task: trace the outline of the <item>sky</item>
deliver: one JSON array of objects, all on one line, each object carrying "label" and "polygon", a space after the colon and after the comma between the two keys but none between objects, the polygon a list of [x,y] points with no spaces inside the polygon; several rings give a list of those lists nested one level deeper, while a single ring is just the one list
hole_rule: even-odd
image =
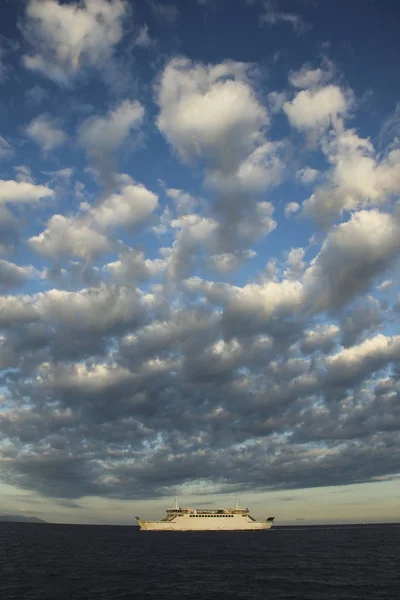
[{"label": "sky", "polygon": [[258,519],[274,515],[278,524],[400,521],[400,331],[400,160],[399,5],[389,0],[175,0],[80,0],[6,0],[0,10],[0,513],[18,513],[58,522],[134,524],[134,515],[160,519],[177,494],[181,505],[213,507],[233,505],[236,494]]}]

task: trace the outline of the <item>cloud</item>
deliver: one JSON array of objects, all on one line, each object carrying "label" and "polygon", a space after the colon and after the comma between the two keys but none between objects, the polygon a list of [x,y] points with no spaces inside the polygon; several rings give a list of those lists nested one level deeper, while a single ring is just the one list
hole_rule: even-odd
[{"label": "cloud", "polygon": [[[262,331],[274,319],[297,314],[299,319],[303,311],[315,313],[327,310],[335,311],[347,304],[359,294],[366,291],[376,277],[387,269],[399,253],[400,248],[399,223],[391,215],[374,211],[361,211],[352,215],[350,220],[335,227],[327,236],[320,251],[307,268],[303,264],[294,279],[290,270],[285,272],[286,278],[279,281],[274,281],[268,278],[263,283],[252,283],[239,287],[191,278],[184,283],[188,291],[205,297],[211,302],[223,307],[223,321],[229,331],[245,328],[249,331]],[[298,266],[298,260],[293,264],[294,255],[290,254],[288,264],[292,268]]]},{"label": "cloud", "polygon": [[194,261],[198,251],[204,247],[209,249],[217,247],[217,242],[216,237],[218,228],[218,224],[214,219],[201,216],[197,214],[188,214],[171,221],[171,226],[177,230],[176,238],[167,260],[167,267],[166,276],[169,281],[179,280],[189,274],[194,265]]},{"label": "cloud", "polygon": [[0,47],[0,83],[3,83],[6,79],[8,70],[6,66],[3,62],[4,49]]},{"label": "cloud", "polygon": [[336,85],[331,84],[324,87],[316,89],[309,89],[298,92],[292,101],[286,101],[283,105],[283,109],[289,120],[290,124],[301,131],[315,131],[321,134],[333,123],[334,125],[338,118],[344,117],[348,114],[352,101],[350,94],[346,94]]},{"label": "cloud", "polygon": [[[108,112],[107,116],[90,116],[82,123],[78,130],[78,142],[85,149],[89,159],[93,164],[99,174],[100,180],[105,181],[107,186],[115,185],[114,174],[116,160],[115,156],[120,147],[126,142],[133,131],[139,129],[143,121],[145,111],[143,106],[137,101],[124,100]],[[112,178],[111,182],[108,180]]]},{"label": "cloud", "polygon": [[296,33],[303,34],[310,29],[310,25],[306,22],[303,19],[299,14],[291,12],[279,11],[274,1],[266,1],[264,4],[264,9],[260,19],[261,25],[273,26],[281,23],[290,25]]},{"label": "cloud", "polygon": [[0,180],[0,204],[10,204],[15,205],[35,203],[44,198],[52,197],[54,195],[54,191],[43,185],[36,185],[24,181],[4,180]]},{"label": "cloud", "polygon": [[300,183],[304,185],[308,185],[314,182],[317,178],[319,174],[319,171],[315,169],[309,167],[305,167],[301,169],[296,173],[296,178]]},{"label": "cloud", "polygon": [[0,136],[0,158],[2,159],[6,159],[11,158],[14,154],[14,150],[12,146],[4,137]]},{"label": "cloud", "polygon": [[322,67],[313,69],[309,63],[305,63],[298,71],[290,71],[289,74],[288,79],[291,85],[297,88],[307,89],[310,88],[320,87],[328,82],[333,77],[335,70],[334,64],[330,60],[324,59]]},{"label": "cloud", "polygon": [[[249,246],[258,238],[271,232],[277,224],[272,218],[273,206],[264,200],[266,191],[278,185],[283,176],[285,144],[266,139],[266,128],[270,122],[268,112],[258,99],[252,80],[253,75],[251,65],[226,61],[217,65],[196,64],[185,58],[175,58],[166,65],[156,89],[160,112],[156,122],[159,128],[184,162],[197,162],[204,167],[204,186],[214,195],[215,201],[210,207],[207,217],[216,222],[218,229],[209,248],[215,254],[235,256],[235,264],[240,264],[245,256],[249,256]],[[213,258],[214,264],[218,264],[218,259]]]},{"label": "cloud", "polygon": [[157,208],[158,200],[157,196],[142,184],[137,184],[132,181],[122,185],[120,193],[111,195],[105,198],[103,202],[96,207],[90,210],[89,215],[99,227],[104,228],[120,226],[128,228],[133,227],[147,219],[153,212]]},{"label": "cloud", "polygon": [[140,29],[135,41],[135,45],[136,45],[142,48],[149,48],[153,43],[153,42],[148,32],[148,27],[145,23]]},{"label": "cloud", "polygon": [[121,184],[120,193],[108,195],[93,206],[86,202],[81,202],[80,209],[76,215],[69,217],[59,214],[55,214],[49,219],[46,229],[39,234],[30,238],[28,242],[39,254],[58,260],[78,257],[87,263],[97,258],[111,249],[115,244],[110,235],[110,230],[120,227],[131,229],[136,229],[146,221],[157,207],[158,199],[156,195],[141,184],[136,183],[126,175],[121,175],[119,179]]},{"label": "cloud", "polygon": [[[23,129],[13,133],[11,120],[0,139],[0,153],[5,160],[0,188],[0,338],[0,480],[51,499],[55,505],[74,507],[76,498],[95,496],[111,499],[143,499],[181,494],[279,490],[386,480],[399,472],[400,390],[399,371],[400,343],[394,326],[400,310],[398,276],[400,245],[398,145],[395,114],[382,126],[377,145],[365,136],[365,102],[362,107],[330,61],[290,64],[279,76],[283,91],[270,87],[277,78],[258,65],[210,57],[211,63],[173,55],[152,61],[154,83],[132,63],[134,53],[152,43],[149,34],[165,16],[173,26],[179,13],[172,3],[147,2],[151,22],[128,23],[129,2],[30,0],[23,18],[25,76],[47,76],[54,94],[25,80]],[[284,1],[266,5],[264,26],[283,25],[282,33],[302,32],[305,19]],[[103,84],[119,81],[123,62],[125,88]],[[277,67],[275,49],[267,64]],[[132,160],[133,149],[140,144],[141,154]],[[87,99],[84,82],[95,94]],[[129,28],[131,40],[124,40],[125,26]],[[279,62],[281,70],[286,60],[282,50]],[[174,34],[166,45],[180,42]]]},{"label": "cloud", "polygon": [[338,354],[325,358],[325,364],[328,372],[327,376],[336,383],[335,385],[352,382],[380,368],[389,362],[400,359],[400,336],[395,336],[389,337],[382,334],[378,334],[373,338],[367,339],[357,346],[343,349]]},{"label": "cloud", "polygon": [[22,286],[34,275],[35,271],[31,266],[25,267],[21,267],[11,262],[4,260],[0,259],[0,289],[7,290],[15,288]]},{"label": "cloud", "polygon": [[167,188],[166,191],[167,196],[172,199],[175,205],[178,215],[189,213],[193,211],[196,207],[196,199],[192,195],[188,193],[183,190],[174,188]]},{"label": "cloud", "polygon": [[0,326],[3,328],[11,327],[16,324],[31,322],[37,320],[39,317],[36,307],[29,296],[13,296],[9,295],[0,297],[0,305],[1,309],[0,314]]},{"label": "cloud", "polygon": [[156,122],[160,130],[185,161],[200,159],[217,164],[221,170],[234,168],[254,149],[260,137],[260,128],[268,124],[268,115],[266,110],[258,101],[247,81],[246,64],[227,61],[216,66],[196,64],[185,58],[175,58],[169,62],[163,72],[158,89],[158,100],[161,110]]},{"label": "cloud", "polygon": [[290,202],[285,205],[284,213],[286,217],[290,217],[293,213],[294,214],[300,210],[300,205],[296,202]]},{"label": "cloud", "polygon": [[209,171],[206,178],[206,185],[210,186],[225,194],[227,193],[234,194],[242,190],[246,193],[251,193],[255,194],[260,193],[279,184],[283,178],[284,166],[280,156],[280,152],[284,145],[277,142],[266,141],[254,150],[243,160],[238,164],[235,173],[230,172],[226,173],[221,169]]},{"label": "cloud", "polygon": [[109,333],[116,328],[125,327],[143,319],[145,312],[141,296],[136,290],[121,286],[103,284],[98,288],[89,288],[76,292],[70,292],[54,289],[41,294],[37,296],[37,305],[45,320],[71,332],[87,332],[93,334]]},{"label": "cloud", "polygon": [[342,316],[340,324],[341,344],[345,347],[349,347],[359,343],[365,336],[374,332],[378,331],[381,326],[384,319],[384,312],[377,301],[371,295],[365,299],[359,300]]},{"label": "cloud", "polygon": [[385,280],[380,284],[376,287],[380,290],[385,290],[391,288],[392,284],[393,286],[393,280],[391,279],[387,279],[389,280]]},{"label": "cloud", "polygon": [[31,121],[26,128],[27,135],[32,139],[46,152],[62,145],[67,140],[67,136],[63,130],[57,125],[57,121],[46,114],[42,114]]},{"label": "cloud", "polygon": [[329,222],[333,217],[346,211],[352,211],[360,208],[383,205],[389,201],[400,192],[400,178],[399,174],[400,156],[400,150],[395,148],[382,158],[378,157],[370,140],[362,138],[353,130],[344,130],[323,143],[322,149],[332,166],[325,175],[325,181],[315,188],[312,195],[303,203],[304,212],[322,223]]},{"label": "cloud", "polygon": [[27,98],[28,102],[34,105],[40,105],[48,96],[48,91],[41,86],[36,83],[32,88],[28,89],[25,93],[25,97]]},{"label": "cloud", "polygon": [[[13,180],[0,180],[0,251],[7,253],[19,243],[21,231],[26,224],[21,217],[21,210],[27,207],[36,207],[42,199],[53,198],[55,194],[53,190],[44,185],[36,185],[26,169],[23,167],[18,167],[20,174],[19,181]],[[19,212],[18,218],[13,212]]]},{"label": "cloud", "polygon": [[105,252],[109,249],[110,245],[108,238],[103,234],[91,228],[89,224],[79,219],[64,216],[59,214],[54,214],[50,219],[45,230],[36,236],[32,236],[28,241],[32,248],[42,255],[57,259],[73,256],[75,256],[87,261]]},{"label": "cloud", "polygon": [[310,303],[319,310],[327,308],[337,308],[345,304],[359,293],[368,289],[375,277],[387,269],[400,250],[400,225],[397,217],[374,210],[368,211],[365,210],[352,214],[350,220],[335,227],[327,236],[319,253],[305,274],[304,282],[309,291]]},{"label": "cloud", "polygon": [[265,332],[265,326],[277,315],[289,314],[300,309],[304,300],[304,290],[301,282],[293,280],[285,280],[278,282],[270,281],[260,284],[252,283],[239,287],[206,281],[196,278],[191,278],[185,281],[185,285],[189,293],[194,293],[205,297],[212,303],[223,307],[223,327],[233,335],[236,331],[242,332],[244,327],[249,332]]},{"label": "cloud", "polygon": [[315,330],[306,330],[303,340],[301,342],[301,349],[304,354],[309,354],[318,350],[322,350],[325,352],[331,351],[335,344],[335,340],[340,332],[340,328],[336,325],[331,324],[327,325],[319,325]]},{"label": "cloud", "polygon": [[103,268],[113,279],[122,283],[128,281],[133,285],[137,285],[151,279],[158,274],[163,272],[166,266],[165,260],[159,259],[145,259],[143,252],[129,248],[125,248],[119,255],[118,260],[105,264]]},{"label": "cloud", "polygon": [[177,22],[180,16],[179,8],[173,3],[169,3],[161,1],[153,0],[146,0],[151,9],[154,15],[162,24],[170,27],[176,25]]},{"label": "cloud", "polygon": [[62,85],[69,85],[78,74],[88,68],[104,69],[113,56],[114,50],[123,37],[123,22],[128,10],[127,4],[120,0],[85,0],[81,3],[62,4],[54,0],[29,0],[22,26],[25,39],[32,48],[31,52],[23,57],[25,67],[38,72]]}]

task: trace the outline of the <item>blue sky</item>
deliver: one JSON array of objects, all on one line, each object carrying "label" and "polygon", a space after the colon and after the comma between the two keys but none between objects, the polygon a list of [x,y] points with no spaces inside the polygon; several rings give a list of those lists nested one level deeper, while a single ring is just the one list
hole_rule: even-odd
[{"label": "blue sky", "polygon": [[[132,513],[156,516],[176,493],[187,503],[228,504],[237,492],[262,517],[266,504],[281,522],[310,521],[398,520],[399,511],[399,374],[400,130],[397,23],[399,10],[393,2],[218,0],[163,1],[87,0],[80,2],[31,0],[2,3],[0,25],[0,483],[2,512],[22,512],[65,522],[130,522]],[[376,512],[376,497],[386,497],[381,513]]]}]

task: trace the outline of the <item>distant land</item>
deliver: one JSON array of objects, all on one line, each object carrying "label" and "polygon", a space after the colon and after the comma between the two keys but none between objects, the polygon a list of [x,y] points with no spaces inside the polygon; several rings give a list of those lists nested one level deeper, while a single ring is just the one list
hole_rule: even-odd
[{"label": "distant land", "polygon": [[0,522],[20,522],[41,523],[46,523],[48,522],[37,517],[29,517],[21,515],[0,515]]}]

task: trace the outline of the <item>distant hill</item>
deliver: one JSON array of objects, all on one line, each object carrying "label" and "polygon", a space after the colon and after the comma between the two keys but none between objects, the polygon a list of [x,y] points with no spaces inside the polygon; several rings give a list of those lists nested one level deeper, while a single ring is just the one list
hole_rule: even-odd
[{"label": "distant hill", "polygon": [[0,522],[19,522],[40,523],[46,523],[48,522],[37,517],[29,517],[21,515],[0,515]]}]

